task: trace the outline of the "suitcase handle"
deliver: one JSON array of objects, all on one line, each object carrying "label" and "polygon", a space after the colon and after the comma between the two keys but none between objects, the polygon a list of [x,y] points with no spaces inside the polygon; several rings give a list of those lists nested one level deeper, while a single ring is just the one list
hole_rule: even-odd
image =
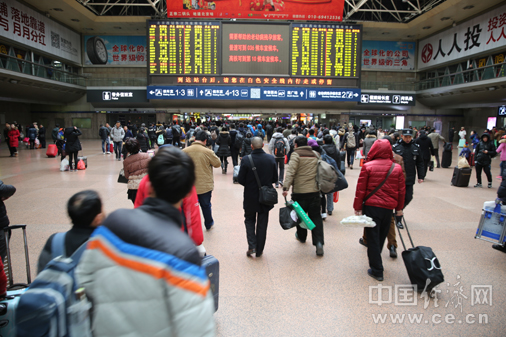
[{"label": "suitcase handle", "polygon": [[20,229],[18,228],[25,229],[26,227],[26,225],[10,225],[12,226],[8,226],[3,228],[4,232],[5,232],[9,230]]},{"label": "suitcase handle", "polygon": [[[406,230],[410,241],[413,248],[415,247],[413,242],[408,228],[405,220],[403,215],[402,219],[404,227]],[[407,251],[406,246],[402,237],[401,232],[399,226],[396,226],[403,246],[404,247],[404,251]]]}]

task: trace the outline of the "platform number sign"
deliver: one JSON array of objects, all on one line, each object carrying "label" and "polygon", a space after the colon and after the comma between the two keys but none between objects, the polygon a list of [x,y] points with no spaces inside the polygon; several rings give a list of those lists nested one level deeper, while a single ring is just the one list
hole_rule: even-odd
[{"label": "platform number sign", "polygon": [[502,105],[504,106],[499,106],[498,111],[498,116],[506,116],[506,105]]}]

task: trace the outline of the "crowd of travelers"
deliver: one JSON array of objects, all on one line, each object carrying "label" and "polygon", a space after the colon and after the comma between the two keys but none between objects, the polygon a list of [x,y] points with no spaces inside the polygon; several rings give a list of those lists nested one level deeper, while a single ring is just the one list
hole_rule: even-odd
[{"label": "crowd of travelers", "polygon": [[[122,172],[127,184],[127,197],[134,205],[134,209],[119,209],[106,216],[99,194],[91,190],[79,192],[68,199],[67,210],[73,226],[61,239],[53,234],[47,241],[40,255],[37,269],[40,274],[54,258],[54,246],[60,242],[64,247],[64,255],[70,256],[87,244],[76,270],[76,276],[93,306],[91,313],[94,336],[124,335],[214,336],[213,301],[206,276],[201,274],[202,257],[206,254],[200,209],[203,215],[204,228],[209,231],[214,228],[211,199],[214,188],[213,168],[221,168],[223,174],[229,174],[228,167],[232,163],[237,182],[244,187],[243,206],[248,258],[260,258],[264,253],[270,212],[274,207],[261,201],[262,188],[281,188],[281,196],[296,201],[314,224],[310,235],[318,257],[324,256],[324,221],[334,213],[333,193],[322,193],[317,183],[319,162],[327,157],[342,174],[359,160],[361,169],[355,191],[353,206],[356,215],[368,215],[376,223],[376,227],[366,227],[358,243],[366,247],[369,264],[368,275],[381,282],[385,278],[381,254],[385,241],[391,258],[397,258],[396,226],[401,226],[405,208],[411,203],[415,184],[424,182],[429,171],[440,167],[439,148],[447,141],[433,128],[392,130],[350,124],[331,126],[299,123],[289,124],[270,122],[151,123],[138,126],[130,123],[123,126],[119,121],[112,127],[107,123],[99,128],[103,155],[115,152],[116,160],[124,162]],[[471,132],[472,151],[475,155],[477,174],[484,170],[491,186],[490,161],[496,153],[501,153],[501,175],[506,174],[506,138],[503,130],[493,130],[477,139],[476,132]],[[71,169],[81,148],[79,137],[82,133],[77,127],[61,127],[57,124],[51,135],[63,159],[68,154]],[[7,123],[4,132],[12,155],[16,155],[21,126]],[[0,219],[4,227],[9,224],[3,201],[14,194],[15,188],[0,182]],[[302,245],[307,241],[308,229],[298,225],[294,236]],[[43,133],[35,122],[27,131],[28,139],[34,134],[37,140]],[[497,194],[506,201],[506,176]],[[164,271],[163,282],[150,273],[155,269]],[[148,313],[154,311],[170,319],[152,319]],[[466,134],[463,127],[458,136],[465,140]],[[5,275],[0,273],[0,294]],[[450,130],[449,142],[453,142],[454,130]],[[5,246],[0,246],[2,260],[5,254]],[[493,139],[499,143],[497,151]],[[482,183],[479,175],[477,187]]]}]

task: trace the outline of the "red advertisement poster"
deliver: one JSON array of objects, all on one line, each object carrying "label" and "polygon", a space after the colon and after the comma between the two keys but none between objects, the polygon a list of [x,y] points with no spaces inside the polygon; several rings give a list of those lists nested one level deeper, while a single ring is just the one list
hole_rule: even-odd
[{"label": "red advertisement poster", "polygon": [[300,20],[331,21],[342,21],[344,0],[208,0],[167,0],[167,14],[168,18],[217,18],[260,19]]}]

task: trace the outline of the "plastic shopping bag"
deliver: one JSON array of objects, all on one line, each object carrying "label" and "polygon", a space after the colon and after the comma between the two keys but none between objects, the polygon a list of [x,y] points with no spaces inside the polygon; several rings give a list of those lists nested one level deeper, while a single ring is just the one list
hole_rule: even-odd
[{"label": "plastic shopping bag", "polygon": [[84,161],[82,159],[78,161],[77,168],[79,170],[85,170],[86,168]]},{"label": "plastic shopping bag", "polygon": [[459,169],[464,168],[469,168],[470,166],[469,162],[468,161],[465,156],[461,156],[460,158],[459,156],[458,164],[457,166]]},{"label": "plastic shopping bag", "polygon": [[340,221],[340,222],[343,226],[350,227],[374,227],[377,225],[376,224],[373,220],[373,219],[367,216],[363,215],[358,216],[354,215],[355,216],[350,216]]},{"label": "plastic shopping bag", "polygon": [[61,161],[60,166],[60,171],[69,171],[69,163],[68,159],[65,158]]}]

